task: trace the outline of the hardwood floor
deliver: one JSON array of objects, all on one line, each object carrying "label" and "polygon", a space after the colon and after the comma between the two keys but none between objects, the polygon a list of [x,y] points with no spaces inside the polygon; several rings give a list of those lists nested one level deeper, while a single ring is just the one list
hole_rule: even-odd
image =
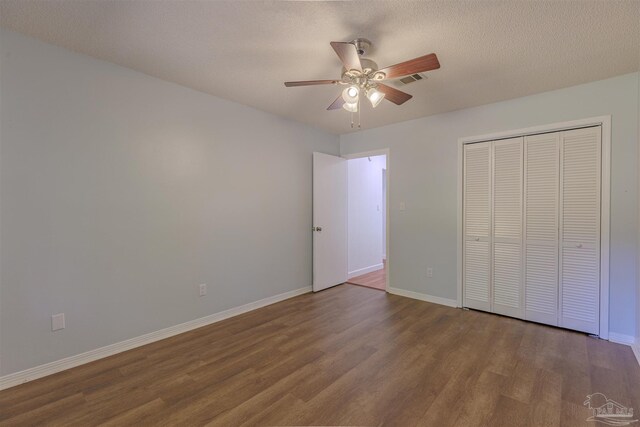
[{"label": "hardwood floor", "polygon": [[383,268],[375,271],[351,278],[346,283],[382,290],[386,290],[386,261],[383,261]]},{"label": "hardwood floor", "polygon": [[185,425],[236,426],[240,425],[481,426],[551,426],[596,425],[585,421],[591,412],[583,405],[587,395],[597,392],[640,412],[640,369],[629,347],[595,339],[577,333],[484,313],[450,308],[397,296],[358,286],[343,285],[315,294],[307,294],[177,336],[0,392],[0,425]]}]

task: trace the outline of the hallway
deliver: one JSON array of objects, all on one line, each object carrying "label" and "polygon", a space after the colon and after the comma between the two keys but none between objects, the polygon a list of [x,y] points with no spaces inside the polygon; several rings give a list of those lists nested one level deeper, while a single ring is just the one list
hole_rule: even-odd
[{"label": "hallway", "polygon": [[382,290],[386,290],[386,260],[382,262],[384,266],[382,269],[368,273],[349,279],[346,283]]}]

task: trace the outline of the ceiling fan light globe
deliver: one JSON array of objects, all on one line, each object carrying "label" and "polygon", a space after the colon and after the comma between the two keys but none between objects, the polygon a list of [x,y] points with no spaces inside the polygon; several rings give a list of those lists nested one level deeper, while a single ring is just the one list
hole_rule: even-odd
[{"label": "ceiling fan light globe", "polygon": [[354,85],[348,87],[343,90],[342,96],[345,102],[350,104],[357,103],[359,97],[359,93],[360,91],[358,87]]},{"label": "ceiling fan light globe", "polygon": [[353,113],[358,112],[358,106],[357,102],[355,103],[344,103],[343,105],[343,109],[345,109],[345,110]]},{"label": "ceiling fan light globe", "polygon": [[371,103],[373,108],[377,107],[380,103],[385,97],[384,93],[374,88],[371,88],[367,90],[366,95],[369,100]]}]

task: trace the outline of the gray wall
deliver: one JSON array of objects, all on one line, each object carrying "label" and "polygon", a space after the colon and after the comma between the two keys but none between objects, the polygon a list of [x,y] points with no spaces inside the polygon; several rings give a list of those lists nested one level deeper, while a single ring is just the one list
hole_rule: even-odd
[{"label": "gray wall", "polygon": [[[1,374],[7,374],[151,332],[260,299],[311,285],[311,152],[339,153],[338,137],[276,116],[175,85],[105,62],[63,50],[2,29],[1,36],[0,125],[1,149],[0,170],[1,240],[0,334]],[[66,312],[67,329],[50,332],[50,315]],[[201,282],[209,285],[208,295],[200,299],[197,287]]]},{"label": "gray wall", "polygon": [[[612,119],[611,234],[610,269],[610,331],[635,337],[636,313],[636,280],[638,233],[638,87],[640,74],[634,73],[605,80],[503,102],[437,115],[341,136],[341,154],[349,154],[375,149],[390,148],[390,160],[390,286],[454,300],[457,296],[456,267],[457,199],[457,138],[610,114]],[[434,267],[433,278],[426,278],[427,266]],[[405,212],[398,209],[400,201],[407,203]],[[410,102],[429,102],[416,98]]]}]

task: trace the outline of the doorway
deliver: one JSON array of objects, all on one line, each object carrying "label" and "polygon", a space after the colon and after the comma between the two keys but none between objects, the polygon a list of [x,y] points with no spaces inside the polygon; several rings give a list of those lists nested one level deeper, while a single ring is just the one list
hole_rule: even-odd
[{"label": "doorway", "polygon": [[342,157],[314,152],[313,157],[313,214],[311,230],[313,234],[313,267],[312,290],[318,292],[345,283],[352,283],[381,290],[389,289],[389,271],[391,267],[389,236],[389,149],[382,149],[374,151],[347,155]]},{"label": "doorway", "polygon": [[347,202],[348,220],[348,283],[380,290],[386,290],[386,237],[387,233],[386,214],[386,184],[387,158],[386,154],[352,158],[347,160],[348,181]]}]

